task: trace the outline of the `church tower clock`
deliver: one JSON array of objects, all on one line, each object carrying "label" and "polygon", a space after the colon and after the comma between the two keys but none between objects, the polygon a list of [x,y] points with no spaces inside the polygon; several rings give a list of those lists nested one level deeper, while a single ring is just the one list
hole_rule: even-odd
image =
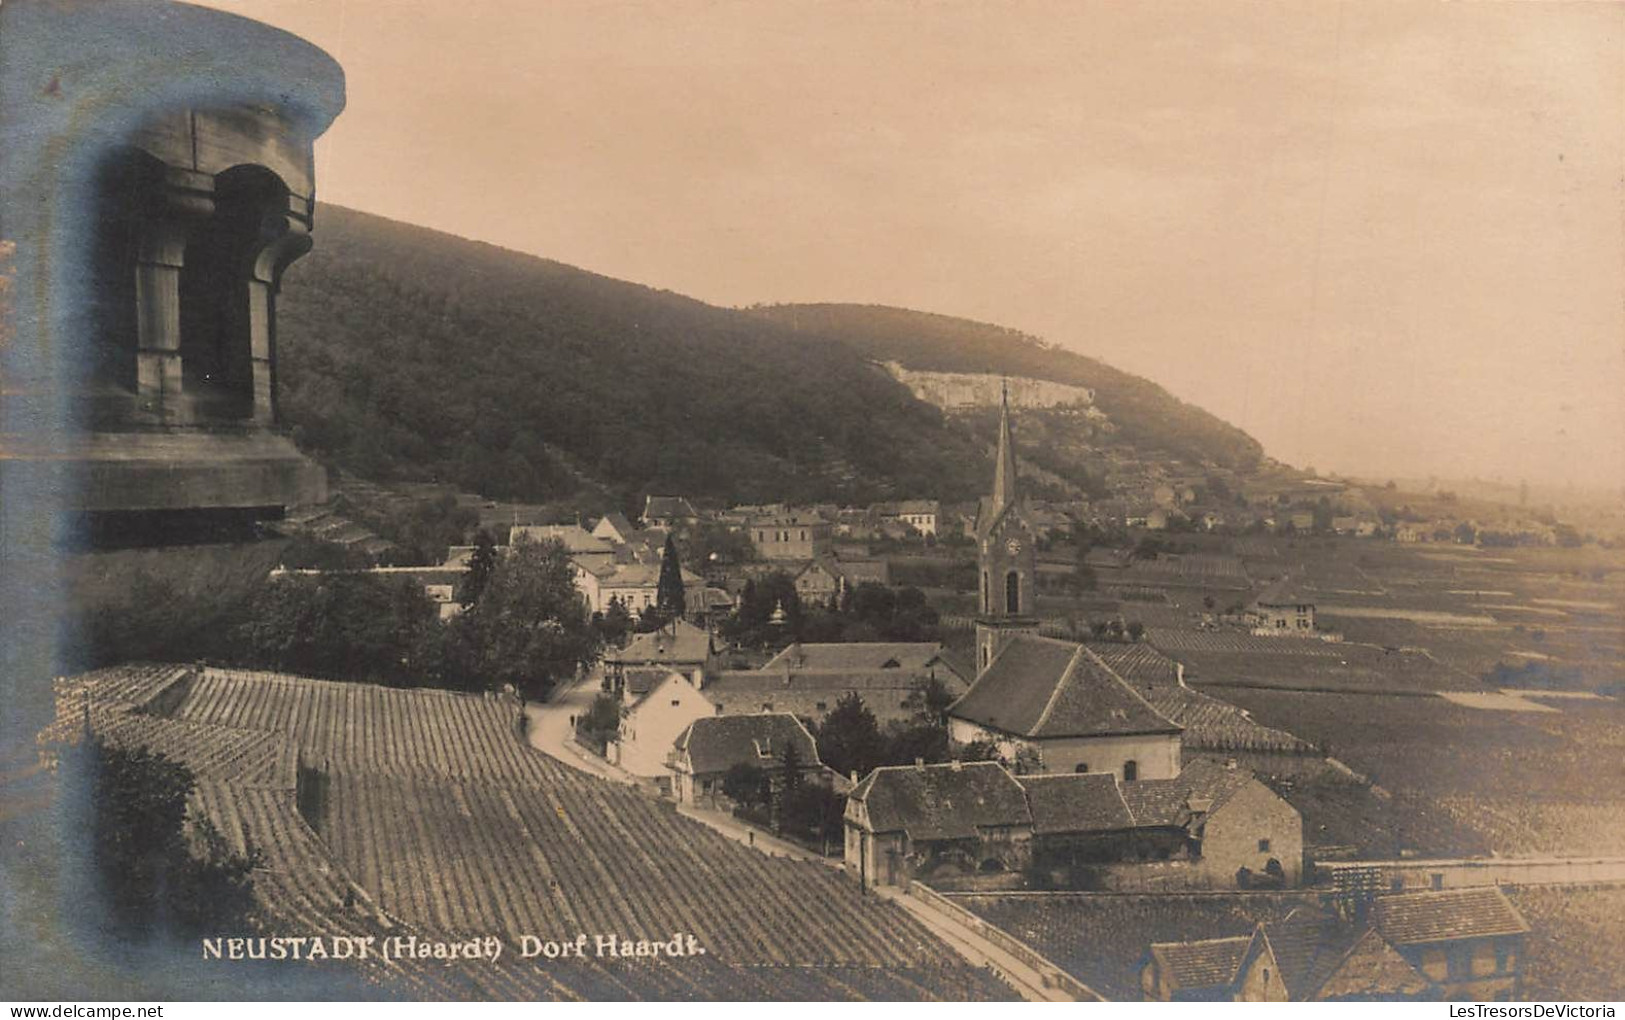
[{"label": "church tower clock", "polygon": [[997,451],[992,493],[981,501],[976,526],[979,566],[979,612],[976,621],[978,675],[987,668],[1013,634],[1037,634],[1035,533],[1028,516],[1026,502],[1019,490],[1007,392],[1002,397]]}]

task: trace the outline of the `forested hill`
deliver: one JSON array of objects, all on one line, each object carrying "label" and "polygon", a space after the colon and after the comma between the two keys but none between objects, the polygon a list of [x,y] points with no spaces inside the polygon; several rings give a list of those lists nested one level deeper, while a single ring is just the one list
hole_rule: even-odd
[{"label": "forested hill", "polygon": [[1262,446],[1243,431],[1196,406],[1179,400],[1155,383],[1009,328],[936,314],[891,307],[844,304],[794,304],[755,307],[750,311],[764,320],[783,324],[808,336],[837,341],[879,362],[894,360],[916,370],[973,373],[1000,373],[1090,387],[1096,391],[1096,404],[1118,425],[1118,437],[1144,451],[1160,449],[1187,459],[1208,459],[1233,467],[1252,467],[1262,455]]},{"label": "forested hill", "polygon": [[322,206],[314,250],[287,273],[278,305],[280,407],[299,444],[326,462],[378,480],[437,480],[491,496],[543,500],[595,492],[608,501],[633,502],[647,492],[675,492],[715,500],[867,500],[912,496],[966,499],[983,489],[991,465],[984,446],[838,341],[808,343],[806,335],[759,317],[605,277],[558,263],[345,209]]}]

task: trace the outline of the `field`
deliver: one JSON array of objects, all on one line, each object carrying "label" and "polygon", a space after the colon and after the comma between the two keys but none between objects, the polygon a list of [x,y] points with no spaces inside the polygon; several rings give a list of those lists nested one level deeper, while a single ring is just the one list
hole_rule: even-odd
[{"label": "field", "polygon": [[1398,697],[1226,688],[1222,697],[1249,710],[1257,720],[1322,744],[1330,754],[1370,777],[1393,796],[1397,811],[1410,820],[1405,836],[1409,847],[1426,854],[1616,854],[1625,843],[1625,705],[1613,700],[1544,700],[1560,710],[1548,713],[1485,711],[1430,697]]},{"label": "field", "polygon": [[[1022,895],[955,895],[951,898],[1022,941],[1110,999],[1139,1001],[1139,969],[1150,942],[1248,935],[1255,923],[1281,918],[1295,906],[1315,902],[1314,896],[1289,894],[1239,894],[1227,896],[1152,897],[1079,894],[1032,894]],[[1525,941],[1523,1000],[1531,1001],[1609,1001],[1625,997],[1625,888],[1582,889],[1528,888],[1508,890],[1508,894],[1533,929]]]},{"label": "field", "polygon": [[[856,885],[823,865],[769,858],[677,815],[669,804],[576,773],[529,749],[517,736],[517,706],[503,698],[392,690],[254,673],[138,667],[98,671],[60,685],[61,717],[50,738],[71,738],[88,710],[92,727],[118,743],[147,743],[191,765],[200,777],[194,805],[240,847],[252,843],[268,856],[255,882],[267,929],[358,934],[411,933],[430,938],[499,934],[514,948],[521,933],[550,939],[597,932],[666,941],[676,932],[693,932],[709,955],[681,960],[502,962],[420,969],[374,963],[367,977],[387,993],[434,998],[563,999],[1008,999],[1010,991],[986,972],[971,967],[900,909],[861,894]],[[313,830],[295,806],[296,768],[325,772],[328,787]]]}]

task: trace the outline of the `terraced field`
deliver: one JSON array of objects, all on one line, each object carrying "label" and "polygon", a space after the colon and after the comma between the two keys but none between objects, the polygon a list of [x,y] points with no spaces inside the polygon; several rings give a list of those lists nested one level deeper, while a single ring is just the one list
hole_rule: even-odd
[{"label": "terraced field", "polygon": [[[364,976],[384,994],[428,998],[511,999],[1010,999],[1010,990],[987,972],[970,967],[905,912],[862,894],[847,878],[821,865],[768,858],[677,815],[668,804],[570,771],[526,747],[516,734],[517,706],[501,698],[384,689],[254,673],[137,667],[102,671],[63,683],[59,719],[45,740],[72,739],[86,724],[113,743],[145,743],[190,765],[199,777],[193,805],[239,847],[255,846],[266,858],[254,881],[267,930],[440,939],[496,934],[507,941],[510,954],[498,963],[417,965],[368,961]],[[677,932],[693,933],[708,954],[684,959],[525,961],[514,958],[520,934],[572,939],[579,932],[665,940]],[[298,764],[324,771],[329,781],[315,831],[295,807]]]}]

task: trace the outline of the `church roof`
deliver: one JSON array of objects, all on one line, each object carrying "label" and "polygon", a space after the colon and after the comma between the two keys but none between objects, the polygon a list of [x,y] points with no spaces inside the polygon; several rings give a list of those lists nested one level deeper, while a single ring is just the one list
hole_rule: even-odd
[{"label": "church roof", "polygon": [[1033,739],[1072,737],[1177,733],[1182,729],[1157,711],[1095,655],[1076,643],[1020,634],[1011,639],[967,691],[948,711],[951,716],[995,730]]}]

